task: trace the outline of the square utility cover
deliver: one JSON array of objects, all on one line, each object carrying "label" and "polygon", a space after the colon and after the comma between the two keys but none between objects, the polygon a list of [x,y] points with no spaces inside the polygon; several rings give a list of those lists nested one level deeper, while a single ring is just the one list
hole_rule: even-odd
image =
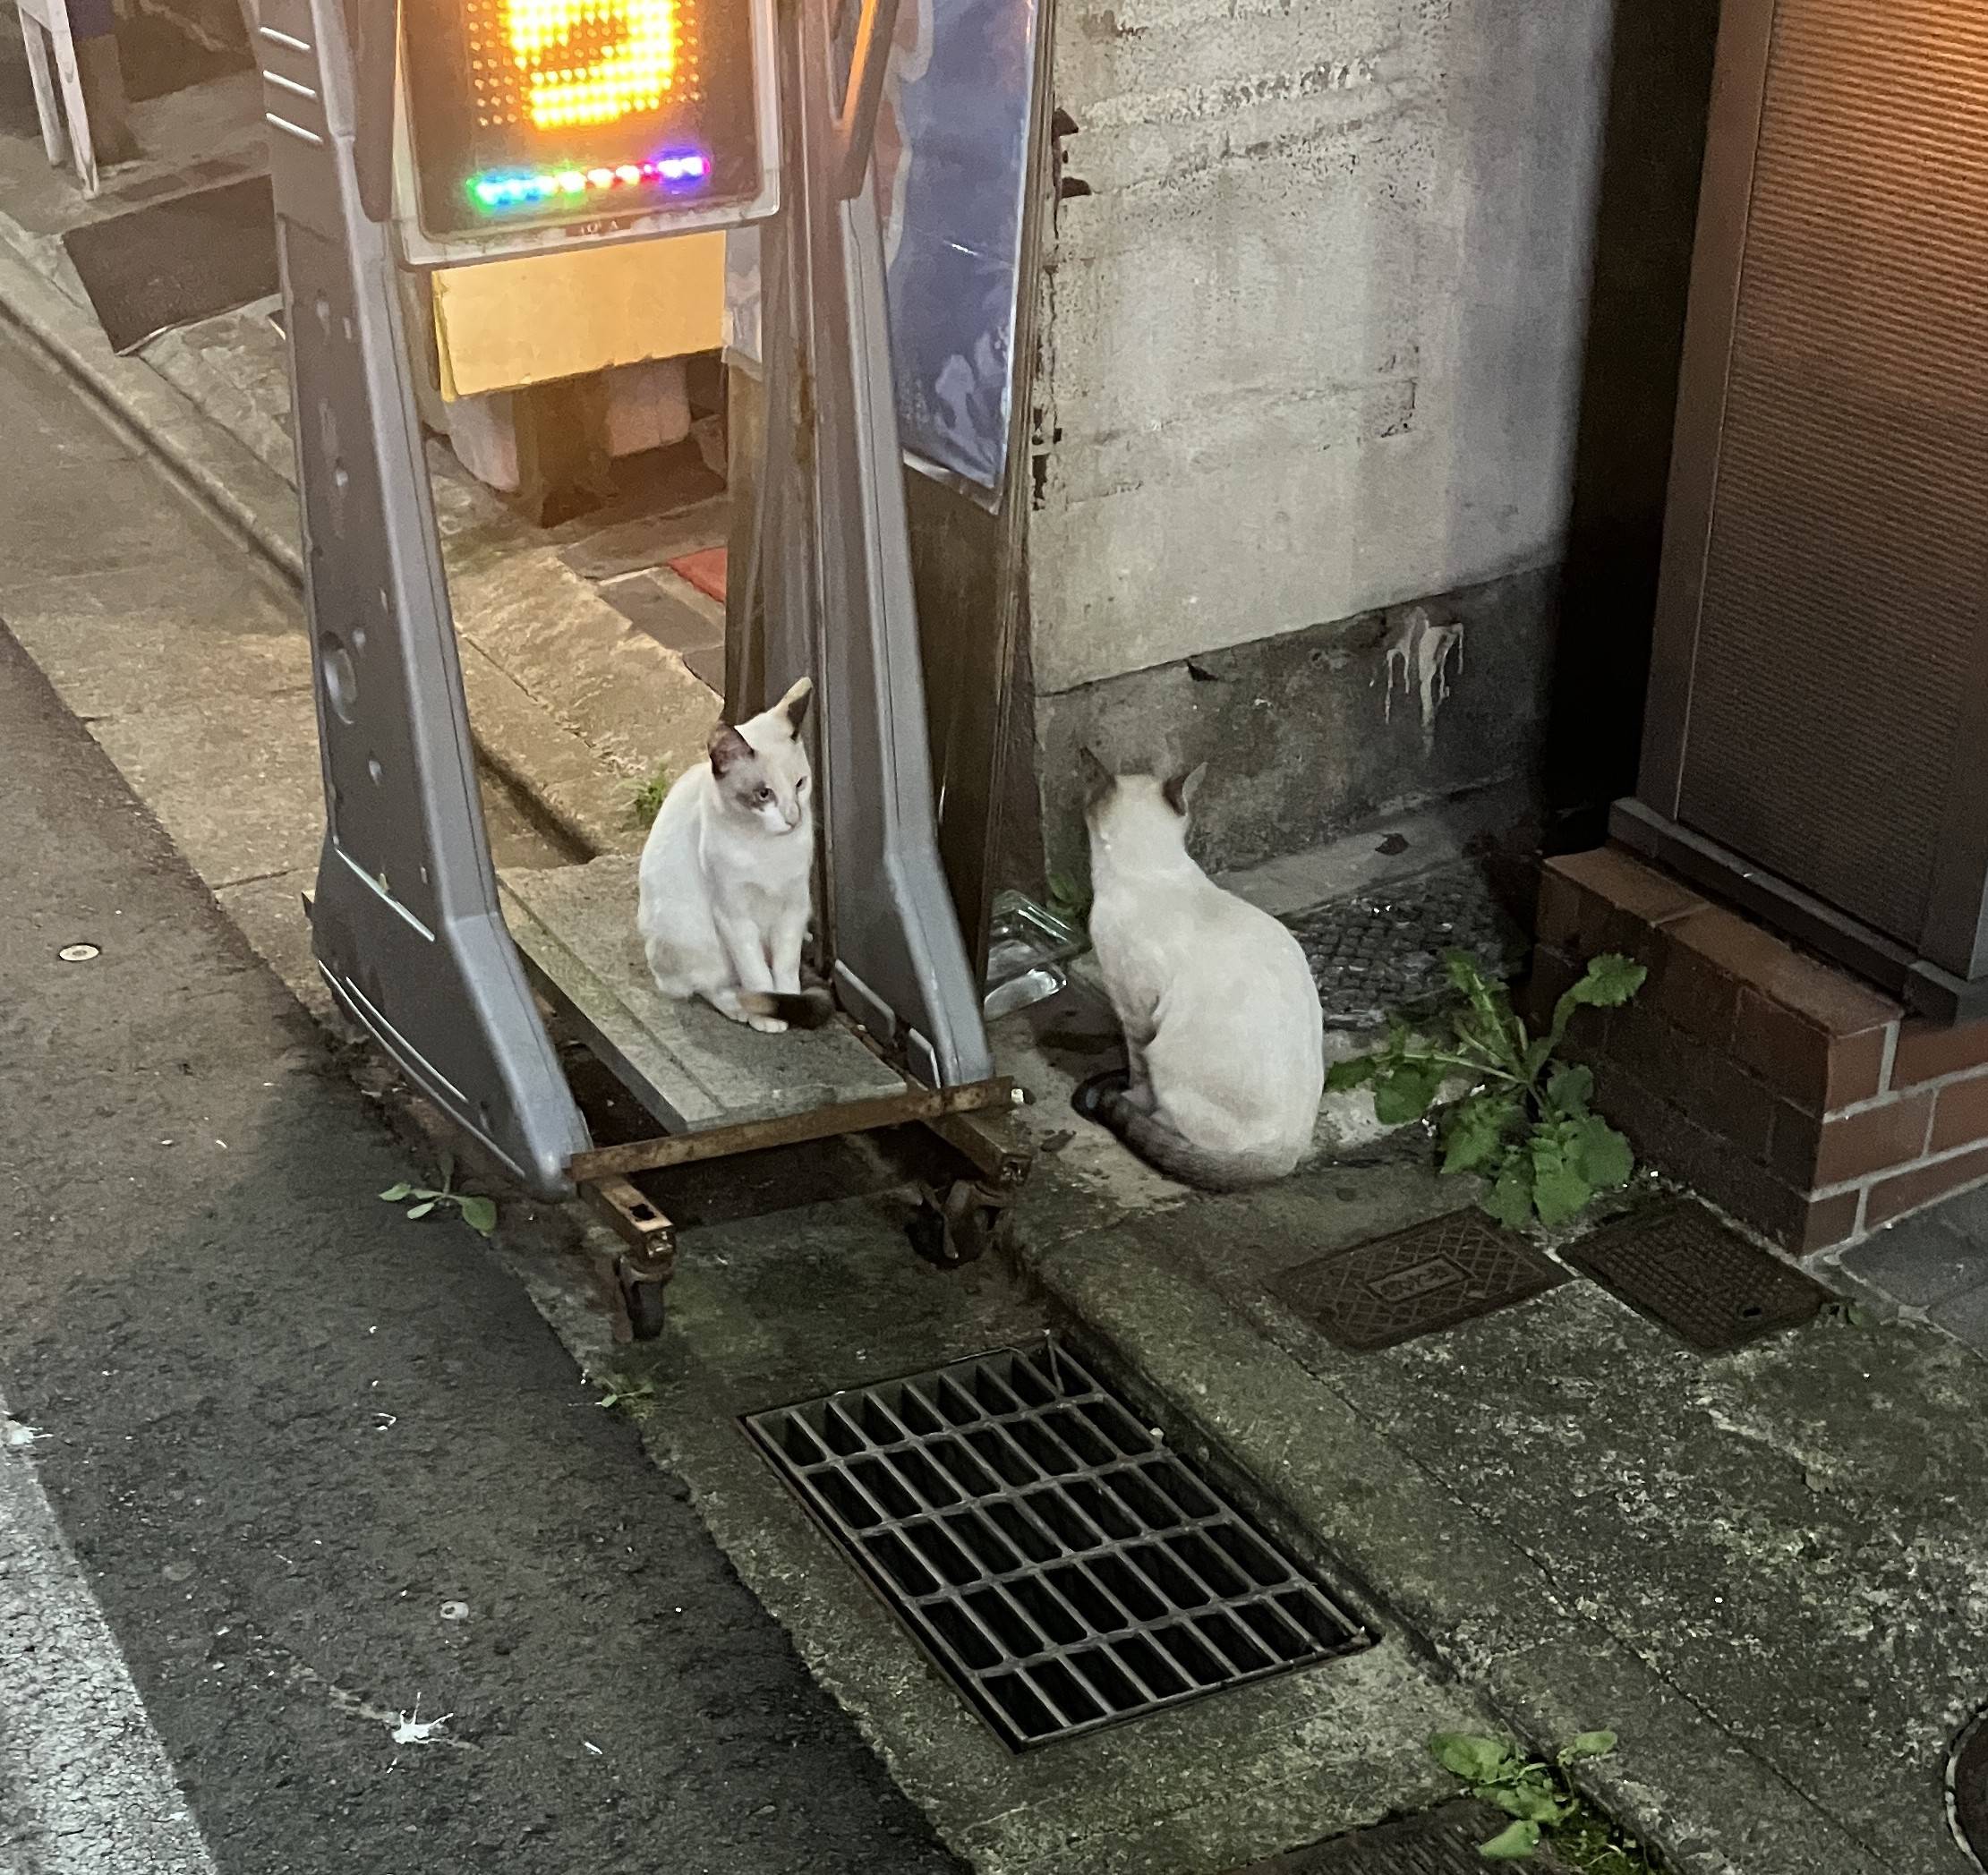
[{"label": "square utility cover", "polygon": [[1474,1207],[1448,1214],[1396,1233],[1320,1257],[1271,1278],[1270,1288],[1291,1309],[1338,1345],[1353,1351],[1373,1351],[1444,1329],[1533,1297],[1569,1279],[1567,1273],[1523,1238],[1499,1227]]},{"label": "square utility cover", "polygon": [[1702,1206],[1686,1200],[1669,1200],[1641,1207],[1570,1248],[1568,1257],[1635,1310],[1670,1329],[1703,1353],[1730,1352],[1761,1335],[1810,1320],[1830,1296],[1810,1277],[1730,1230]]}]

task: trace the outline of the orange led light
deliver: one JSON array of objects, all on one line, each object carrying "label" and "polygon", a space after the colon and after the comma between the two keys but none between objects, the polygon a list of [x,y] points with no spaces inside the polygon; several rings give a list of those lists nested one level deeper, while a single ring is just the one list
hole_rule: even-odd
[{"label": "orange led light", "polygon": [[541,130],[601,124],[659,108],[675,81],[678,54],[676,0],[509,0],[503,12],[511,60],[525,81],[531,120]]}]

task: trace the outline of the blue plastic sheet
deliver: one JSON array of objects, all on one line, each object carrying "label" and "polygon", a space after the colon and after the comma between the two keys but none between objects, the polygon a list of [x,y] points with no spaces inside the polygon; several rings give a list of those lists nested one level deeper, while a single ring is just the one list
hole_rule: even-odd
[{"label": "blue plastic sheet", "polygon": [[[914,464],[955,474],[993,500],[1005,471],[1012,396],[1021,220],[1030,134],[1038,0],[901,0],[877,132],[875,182],[883,238],[896,401],[902,446]],[[727,240],[726,345],[755,362],[760,358],[759,232],[748,228]]]},{"label": "blue plastic sheet", "polygon": [[883,236],[899,421],[906,451],[992,492],[1000,487],[1008,451],[1020,246],[1038,11],[1037,0],[900,0],[896,45],[878,131],[875,178]]}]

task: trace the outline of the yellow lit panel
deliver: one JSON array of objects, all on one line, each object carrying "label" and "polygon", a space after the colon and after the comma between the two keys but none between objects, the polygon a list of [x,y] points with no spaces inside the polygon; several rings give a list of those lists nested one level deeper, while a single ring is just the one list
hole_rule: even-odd
[{"label": "yellow lit panel", "polygon": [[474,242],[486,253],[514,231],[584,230],[585,239],[613,238],[616,224],[712,226],[773,194],[770,0],[401,0],[405,107],[423,240]]}]

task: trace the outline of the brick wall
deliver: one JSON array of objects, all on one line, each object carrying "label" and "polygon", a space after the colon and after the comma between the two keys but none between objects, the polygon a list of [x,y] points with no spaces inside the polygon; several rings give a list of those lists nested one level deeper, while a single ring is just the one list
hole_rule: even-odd
[{"label": "brick wall", "polygon": [[1615,847],[1549,862],[1542,876],[1533,974],[1521,1003],[1536,1019],[1598,952],[1620,950],[1647,964],[1651,976],[1638,999],[1619,1011],[1583,1011],[1574,1026],[1568,1053],[1595,1069],[1599,1106],[1628,1134],[1642,1157],[1789,1248],[1808,1254],[1845,1243],[1988,1176],[1988,1022],[1941,1029],[1907,1016],[1898,1003]]}]

